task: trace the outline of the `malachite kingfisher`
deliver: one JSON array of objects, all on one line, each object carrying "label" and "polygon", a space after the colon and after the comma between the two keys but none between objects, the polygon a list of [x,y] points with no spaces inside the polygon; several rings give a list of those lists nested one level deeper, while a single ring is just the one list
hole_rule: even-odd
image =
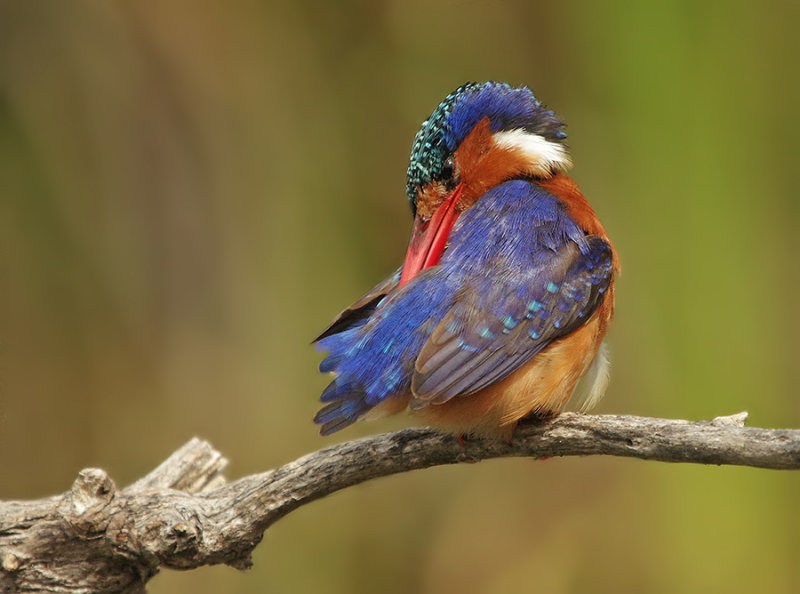
[{"label": "malachite kingfisher", "polygon": [[466,83],[447,96],[422,125],[415,139],[408,168],[406,192],[415,219],[404,265],[345,310],[315,340],[320,349],[328,352],[319,369],[335,376],[320,398],[325,405],[314,418],[324,436],[345,428],[361,418],[372,418],[409,409],[421,422],[461,435],[510,439],[517,422],[529,415],[544,417],[558,414],[572,397],[581,411],[597,403],[608,383],[609,361],[603,341],[614,311],[614,275],[619,273],[618,257],[600,221],[574,181],[565,174],[571,165],[565,142],[564,123],[526,87],[516,88],[502,82]]}]

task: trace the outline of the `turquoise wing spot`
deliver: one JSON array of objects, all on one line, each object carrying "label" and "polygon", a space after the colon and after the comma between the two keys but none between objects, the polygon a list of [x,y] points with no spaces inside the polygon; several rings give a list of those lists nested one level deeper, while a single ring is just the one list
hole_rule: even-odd
[{"label": "turquoise wing spot", "polygon": [[518,325],[519,321],[510,315],[505,317],[503,321],[503,327],[504,325],[503,332],[504,334],[508,334],[512,330]]},{"label": "turquoise wing spot", "polygon": [[493,332],[487,327],[483,327],[480,331],[479,335],[483,338],[488,339],[493,339],[497,337],[497,334]]},{"label": "turquoise wing spot", "polygon": [[460,348],[466,351],[471,352],[476,352],[481,349],[480,348],[479,346],[474,346],[467,343],[462,339],[458,339],[459,347]]},{"label": "turquoise wing spot", "polygon": [[537,300],[534,300],[529,303],[528,308],[531,312],[535,313],[539,311],[543,307],[543,303]]}]

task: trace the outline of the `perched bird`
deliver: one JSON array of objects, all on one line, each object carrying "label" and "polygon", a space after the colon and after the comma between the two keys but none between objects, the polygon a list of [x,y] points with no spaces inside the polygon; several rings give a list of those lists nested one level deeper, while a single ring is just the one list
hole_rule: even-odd
[{"label": "perched bird", "polygon": [[616,253],[599,219],[574,182],[564,173],[572,166],[565,147],[564,123],[527,89],[494,82],[464,84],[446,97],[422,126],[414,141],[407,173],[407,193],[414,216],[413,231],[403,266],[339,315],[315,341],[328,354],[320,365],[321,372],[333,372],[335,377],[320,396],[325,405],[314,418],[325,436],[359,420],[410,409],[422,422],[459,434],[509,439],[518,421],[527,415],[549,416],[561,412],[574,392],[578,407],[588,408],[601,397],[607,385],[609,364],[603,341],[614,310],[614,275],[619,269]]}]

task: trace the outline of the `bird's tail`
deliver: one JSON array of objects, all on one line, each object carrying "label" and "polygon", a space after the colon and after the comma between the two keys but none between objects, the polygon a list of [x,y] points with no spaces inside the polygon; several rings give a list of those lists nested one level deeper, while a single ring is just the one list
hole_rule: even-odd
[{"label": "bird's tail", "polygon": [[372,408],[366,401],[366,394],[362,391],[347,385],[339,385],[335,379],[323,392],[320,399],[323,402],[329,402],[323,408],[318,411],[314,418],[315,423],[321,425],[320,434],[324,436],[338,431],[352,424]]}]

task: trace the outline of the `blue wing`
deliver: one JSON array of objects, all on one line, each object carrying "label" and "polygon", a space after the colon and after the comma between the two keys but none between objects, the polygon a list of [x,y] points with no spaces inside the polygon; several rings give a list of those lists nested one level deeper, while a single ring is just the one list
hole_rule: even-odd
[{"label": "blue wing", "polygon": [[458,219],[440,264],[420,273],[401,289],[385,281],[368,295],[374,295],[363,308],[349,308],[358,313],[345,318],[353,323],[334,325],[322,335],[319,345],[330,353],[319,366],[322,372],[335,372],[336,377],[320,397],[325,405],[314,418],[326,435],[351,424],[378,403],[394,395],[413,393],[412,407],[419,408],[458,396],[466,396],[502,379],[526,363],[551,342],[580,326],[599,305],[612,277],[612,249],[600,237],[587,236],[568,215],[560,201],[531,181],[514,180],[492,188]]},{"label": "blue wing", "polygon": [[537,258],[537,265],[526,271],[515,271],[503,265],[495,266],[485,277],[471,279],[459,292],[454,304],[433,331],[418,355],[412,380],[412,408],[418,409],[428,405],[442,403],[454,397],[472,394],[504,378],[524,365],[552,341],[568,334],[584,323],[596,309],[609,285],[612,273],[612,256],[610,246],[599,237],[588,237],[583,251],[574,243],[566,244],[554,253],[548,250]]},{"label": "blue wing", "polygon": [[329,325],[313,342],[317,342],[327,337],[365,323],[385,296],[397,288],[402,274],[402,266],[400,268],[339,314]]}]

